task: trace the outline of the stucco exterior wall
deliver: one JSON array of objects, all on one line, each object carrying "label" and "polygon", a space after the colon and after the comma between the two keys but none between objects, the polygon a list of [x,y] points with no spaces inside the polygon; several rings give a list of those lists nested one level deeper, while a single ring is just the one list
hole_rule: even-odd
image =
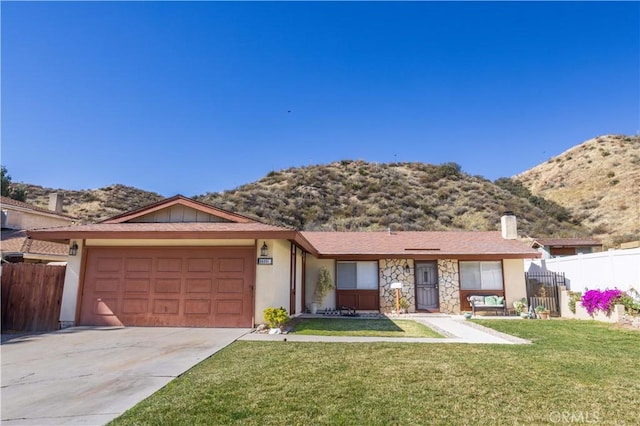
[{"label": "stucco exterior wall", "polygon": [[11,206],[3,205],[3,210],[8,211],[7,220],[7,227],[13,229],[20,229],[29,230],[52,227],[68,226],[73,224],[73,220],[59,217],[51,216],[44,214],[33,213],[25,211],[12,209]]},{"label": "stucco exterior wall", "polygon": [[[380,312],[389,313],[396,310],[396,290],[390,288],[392,282],[402,282],[402,288],[400,291],[400,298],[405,298],[409,304],[408,312],[416,312],[415,295],[415,272],[413,260],[397,259],[381,259],[379,262],[379,278]],[[409,273],[405,273],[404,267],[407,263],[410,267]]]},{"label": "stucco exterior wall", "polygon": [[314,291],[319,275],[321,267],[326,267],[330,272],[334,285],[334,289],[327,294],[322,303],[318,305],[318,310],[327,309],[336,309],[335,274],[335,260],[331,259],[318,259],[311,255],[307,255],[306,274],[305,305],[309,307],[313,301]]},{"label": "stucco exterior wall", "polygon": [[439,292],[440,311],[444,313],[457,314],[461,313],[460,300],[460,277],[458,260],[454,259],[442,259],[437,261]]},{"label": "stucco exterior wall", "polygon": [[[289,290],[290,278],[290,264],[291,260],[290,247],[290,242],[285,240],[266,240],[269,250],[269,257],[273,257],[273,265],[256,265],[255,313],[255,324],[264,322],[264,310],[270,307],[278,308],[283,306],[289,313],[290,301],[290,294]],[[260,248],[264,240],[259,240],[256,249],[256,260],[260,253]]]},{"label": "stucco exterior wall", "polygon": [[76,240],[78,247],[77,256],[68,256],[60,311],[60,315],[59,319],[61,328],[69,327],[76,325],[76,311],[78,306],[79,290],[79,284],[81,273],[81,263],[84,245],[82,240]]},{"label": "stucco exterior wall", "polygon": [[524,261],[521,259],[503,259],[503,271],[505,295],[507,303],[507,308],[512,308],[514,302],[523,298],[526,298],[526,285],[524,273]]}]

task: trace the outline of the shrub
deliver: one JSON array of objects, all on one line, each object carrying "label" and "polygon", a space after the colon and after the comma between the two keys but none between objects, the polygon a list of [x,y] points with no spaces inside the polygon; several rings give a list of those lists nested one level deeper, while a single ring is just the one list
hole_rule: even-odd
[{"label": "shrub", "polygon": [[582,296],[582,292],[574,292],[570,291],[568,292],[569,298],[569,303],[568,301],[569,309],[575,314],[576,312],[576,302],[581,300]]},{"label": "shrub", "polygon": [[329,271],[326,267],[322,267],[319,272],[318,278],[314,292],[314,301],[319,304],[321,304],[325,297],[334,287],[333,281],[331,275]]},{"label": "shrub", "polygon": [[640,314],[640,303],[636,302],[632,296],[626,293],[622,293],[619,297],[613,300],[612,305],[619,304],[624,305],[626,313],[632,315],[636,315]]},{"label": "shrub", "polygon": [[268,308],[264,310],[264,315],[265,319],[269,325],[270,328],[278,328],[284,325],[289,320],[289,316],[285,308],[282,307],[278,308]]}]

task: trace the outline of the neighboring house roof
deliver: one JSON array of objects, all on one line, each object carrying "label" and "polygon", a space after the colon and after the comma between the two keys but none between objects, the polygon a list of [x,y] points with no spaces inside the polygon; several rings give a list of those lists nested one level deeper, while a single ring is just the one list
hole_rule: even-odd
[{"label": "neighboring house roof", "polygon": [[322,257],[340,257],[347,258],[354,255],[376,258],[383,256],[410,258],[423,257],[427,256],[437,258],[473,258],[487,256],[499,256],[503,258],[530,258],[539,257],[539,253],[517,240],[509,240],[502,238],[501,233],[496,231],[483,232],[469,231],[450,231],[428,232],[409,231],[401,232],[302,232],[303,236],[314,246]]},{"label": "neighboring house roof", "polygon": [[3,207],[7,206],[11,206],[15,207],[19,210],[28,210],[32,212],[46,214],[44,215],[53,216],[70,220],[71,221],[77,220],[77,218],[63,214],[58,213],[54,211],[44,208],[36,206],[9,198],[8,197],[0,196],[0,203]]},{"label": "neighboring house roof", "polygon": [[587,247],[595,246],[602,247],[602,243],[598,241],[593,239],[579,238],[541,238],[537,239],[534,239],[531,245],[547,246],[560,247],[580,247],[589,246]]},{"label": "neighboring house roof", "polygon": [[67,244],[47,241],[35,240],[28,237],[27,231],[21,230],[3,230],[1,233],[1,248],[2,256],[10,255],[18,255],[22,254],[24,258],[45,258],[53,256],[58,257],[67,257],[69,248]]}]

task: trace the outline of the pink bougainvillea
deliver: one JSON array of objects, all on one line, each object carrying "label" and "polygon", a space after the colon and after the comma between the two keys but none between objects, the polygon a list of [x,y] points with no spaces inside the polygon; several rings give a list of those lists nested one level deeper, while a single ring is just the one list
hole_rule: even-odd
[{"label": "pink bougainvillea", "polygon": [[616,300],[620,298],[624,293],[620,290],[616,289],[610,290],[588,290],[582,297],[581,301],[582,307],[583,305],[591,317],[597,309],[607,314],[610,313]]}]

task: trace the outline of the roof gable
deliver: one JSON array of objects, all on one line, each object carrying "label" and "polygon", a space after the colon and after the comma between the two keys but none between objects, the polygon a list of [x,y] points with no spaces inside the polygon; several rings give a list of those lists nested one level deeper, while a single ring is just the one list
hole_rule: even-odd
[{"label": "roof gable", "polygon": [[105,220],[99,223],[111,224],[122,223],[134,223],[138,222],[151,223],[220,222],[243,223],[256,223],[257,221],[245,216],[223,210],[201,202],[179,195],[175,196],[133,211],[124,213]]}]

